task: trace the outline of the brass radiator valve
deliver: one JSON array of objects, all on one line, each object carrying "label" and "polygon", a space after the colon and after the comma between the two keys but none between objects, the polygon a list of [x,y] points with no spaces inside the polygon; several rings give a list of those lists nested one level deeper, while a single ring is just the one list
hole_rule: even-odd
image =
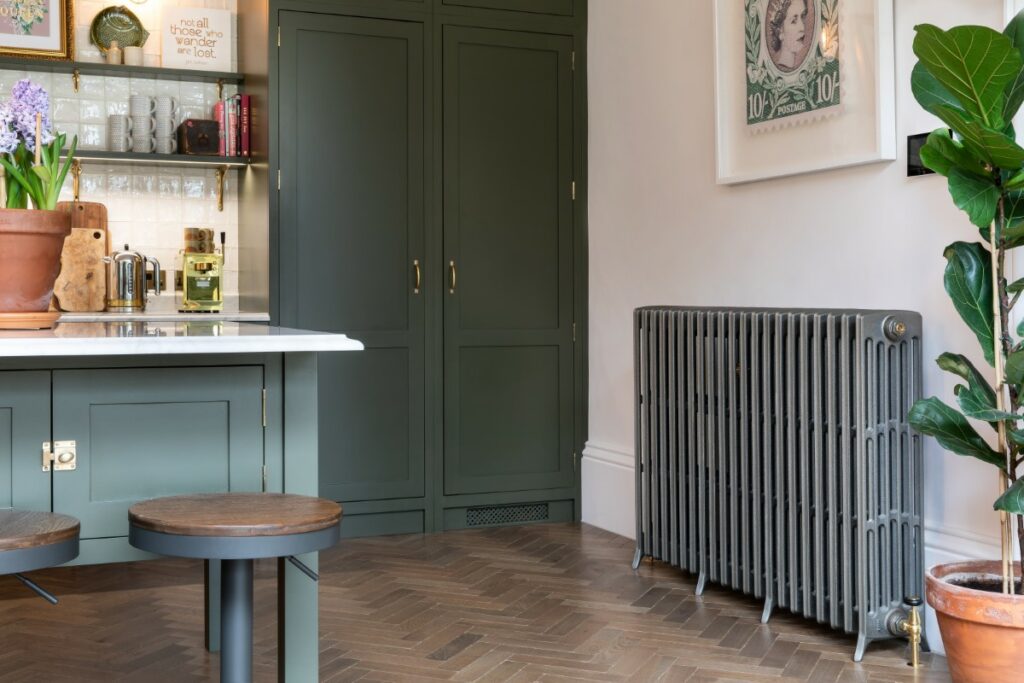
[{"label": "brass radiator valve", "polygon": [[901,610],[895,611],[890,618],[889,631],[895,635],[902,635],[907,637],[909,641],[911,656],[910,666],[917,669],[920,665],[920,653],[922,637],[923,625],[920,609],[923,603],[922,599],[917,596],[909,596],[904,599],[904,603],[909,607],[909,611],[905,612]]}]

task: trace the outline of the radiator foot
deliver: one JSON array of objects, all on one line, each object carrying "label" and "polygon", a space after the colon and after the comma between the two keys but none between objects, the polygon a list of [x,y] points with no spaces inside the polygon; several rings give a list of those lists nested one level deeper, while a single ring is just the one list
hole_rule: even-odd
[{"label": "radiator foot", "polygon": [[632,562],[632,569],[637,570],[642,560],[643,556],[640,548],[638,547],[635,552]]},{"label": "radiator foot", "polygon": [[773,609],[773,599],[769,597],[765,599],[764,607],[762,612],[761,621],[762,624],[767,624],[771,616]]},{"label": "radiator foot", "polygon": [[696,590],[696,596],[702,596],[704,592],[706,583],[706,574],[703,572],[699,573],[697,585]]},{"label": "radiator foot", "polygon": [[864,634],[859,634],[853,658],[853,662],[862,662],[868,642],[867,636]]}]

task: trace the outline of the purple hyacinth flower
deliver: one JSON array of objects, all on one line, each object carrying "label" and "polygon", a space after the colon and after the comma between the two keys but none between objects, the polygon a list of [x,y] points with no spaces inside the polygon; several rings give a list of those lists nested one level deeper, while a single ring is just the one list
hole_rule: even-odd
[{"label": "purple hyacinth flower", "polygon": [[36,115],[41,113],[41,136],[43,145],[48,144],[54,139],[50,117],[50,104],[48,94],[44,88],[27,79],[22,79],[14,85],[10,102],[11,122],[14,131],[24,142],[29,151],[35,152]]}]

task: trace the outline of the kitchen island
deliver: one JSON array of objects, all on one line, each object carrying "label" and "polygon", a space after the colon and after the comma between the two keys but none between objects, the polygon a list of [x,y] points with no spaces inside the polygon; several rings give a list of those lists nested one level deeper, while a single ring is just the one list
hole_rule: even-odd
[{"label": "kitchen island", "polygon": [[[225,491],[272,491],[314,495],[318,494],[317,393],[316,353],[361,350],[362,344],[344,336],[233,322],[72,322],[44,331],[0,331],[0,507],[55,511],[81,519],[81,553],[75,563],[88,564],[130,561],[152,557],[128,545],[128,509],[133,502],[167,495]],[[288,562],[279,561],[279,643],[280,681],[316,681],[318,676],[317,585]],[[218,564],[210,562],[207,573],[207,642],[211,650],[218,649]],[[315,569],[316,555],[300,558]]]}]

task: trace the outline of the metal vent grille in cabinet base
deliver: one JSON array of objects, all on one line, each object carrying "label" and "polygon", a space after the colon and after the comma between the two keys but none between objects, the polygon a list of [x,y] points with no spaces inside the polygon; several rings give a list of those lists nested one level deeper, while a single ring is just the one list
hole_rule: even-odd
[{"label": "metal vent grille in cabinet base", "polygon": [[466,525],[469,527],[502,525],[544,521],[549,519],[549,511],[547,502],[546,503],[530,504],[478,507],[471,507],[466,510]]},{"label": "metal vent grille in cabinet base", "polygon": [[904,596],[923,594],[922,443],[904,419],[912,403],[921,396],[921,320],[919,314],[900,311],[803,310],[648,307],[635,310],[637,549],[634,564],[649,556],[698,575],[698,594],[709,580],[765,601],[764,622],[776,606],[859,637],[853,659],[859,662],[869,641],[893,637],[888,628],[888,618],[903,607]]}]

